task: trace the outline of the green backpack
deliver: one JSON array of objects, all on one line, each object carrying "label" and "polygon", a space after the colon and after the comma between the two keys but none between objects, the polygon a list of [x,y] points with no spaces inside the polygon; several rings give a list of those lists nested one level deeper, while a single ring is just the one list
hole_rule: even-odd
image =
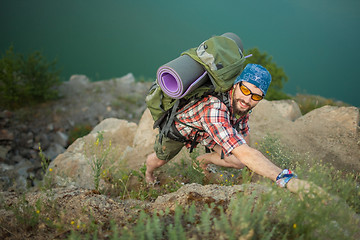
[{"label": "green backpack", "polygon": [[187,55],[203,66],[204,70],[207,71],[210,80],[180,99],[174,99],[164,94],[159,84],[155,81],[146,97],[145,101],[154,121],[153,129],[160,128],[160,134],[159,138],[161,142],[162,136],[167,136],[178,141],[184,141],[179,137],[174,137],[171,126],[179,109],[191,101],[195,102],[202,99],[205,96],[209,95],[219,96],[231,89],[236,78],[241,73],[245,59],[240,38],[232,33],[227,33],[220,36],[214,36],[200,44],[198,48],[192,48],[182,53]]}]

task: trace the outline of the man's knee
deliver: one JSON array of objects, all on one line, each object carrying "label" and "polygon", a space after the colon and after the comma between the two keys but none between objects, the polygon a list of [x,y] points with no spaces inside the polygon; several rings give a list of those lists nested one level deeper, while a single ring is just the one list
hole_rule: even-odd
[{"label": "man's knee", "polygon": [[225,157],[224,160],[225,161],[229,164],[232,165],[233,168],[241,169],[245,167],[245,165],[237,158],[233,155],[232,154],[230,155]]},{"label": "man's knee", "polygon": [[163,137],[162,142],[160,143],[157,135],[157,138],[155,142],[154,148],[157,158],[161,160],[168,161],[175,157],[180,151],[184,145],[183,143],[175,141],[166,137]]}]

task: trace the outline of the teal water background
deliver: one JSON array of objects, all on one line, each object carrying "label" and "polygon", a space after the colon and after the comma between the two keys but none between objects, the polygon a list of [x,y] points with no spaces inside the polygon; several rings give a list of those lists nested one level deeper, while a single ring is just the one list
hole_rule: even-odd
[{"label": "teal water background", "polygon": [[39,49],[50,60],[57,58],[63,80],[68,80],[72,74],[84,74],[93,80],[102,80],[122,76],[130,72],[137,78],[142,77],[155,79],[157,68],[178,56],[184,50],[197,46],[209,37],[227,32],[234,32],[242,38],[245,49],[256,47],[272,56],[275,62],[284,69],[289,78],[284,89],[288,94],[306,93],[319,95],[344,101],[360,108],[360,79],[359,75],[360,65],[360,1],[356,0],[191,0],[172,1],[168,0],[5,0],[0,0],[0,49],[2,54],[13,43],[16,51],[26,54]]}]

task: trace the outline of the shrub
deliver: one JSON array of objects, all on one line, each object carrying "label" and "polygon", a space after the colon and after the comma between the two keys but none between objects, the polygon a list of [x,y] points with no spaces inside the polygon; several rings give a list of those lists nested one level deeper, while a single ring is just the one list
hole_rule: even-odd
[{"label": "shrub", "polygon": [[297,94],[293,99],[297,102],[302,113],[304,115],[309,112],[315,109],[322,107],[326,105],[335,106],[339,106],[339,107],[343,106],[347,107],[351,105],[348,104],[343,102],[325,98],[320,96],[304,94]]},{"label": "shrub", "polygon": [[284,71],[282,67],[277,66],[277,65],[273,60],[272,56],[265,52],[261,53],[258,48],[251,48],[245,52],[245,55],[252,54],[251,58],[247,58],[246,63],[252,63],[259,64],[266,68],[270,73],[272,77],[272,80],[266,95],[265,99],[270,100],[275,100],[288,99],[290,98],[287,94],[283,92],[283,88],[284,84],[288,81],[288,77]]},{"label": "shrub", "polygon": [[79,138],[83,137],[90,133],[92,129],[92,126],[89,124],[80,124],[76,125],[70,130],[69,135],[69,139],[68,144],[70,145],[76,140]]},{"label": "shrub", "polygon": [[85,151],[85,155],[88,156],[89,165],[91,166],[93,176],[94,186],[96,191],[99,191],[99,183],[101,178],[101,174],[103,169],[104,164],[108,157],[109,153],[111,149],[111,139],[109,142],[107,146],[104,142],[104,137],[103,132],[99,131],[101,132],[97,132],[96,140],[95,140],[94,144],[89,147],[89,151],[86,147]]},{"label": "shrub", "polygon": [[21,54],[15,54],[13,46],[11,46],[5,53],[0,60],[0,107],[3,107],[13,109],[25,106],[29,104],[39,103],[59,97],[56,88],[60,83],[59,72],[55,66],[57,61],[49,62],[40,52],[36,51],[32,53],[27,57]]}]

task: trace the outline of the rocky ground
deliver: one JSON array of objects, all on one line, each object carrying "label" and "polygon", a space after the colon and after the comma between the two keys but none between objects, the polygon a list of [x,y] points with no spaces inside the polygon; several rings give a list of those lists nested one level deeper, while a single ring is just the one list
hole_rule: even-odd
[{"label": "rocky ground", "polygon": [[[110,167],[118,167],[124,164],[133,169],[139,169],[144,163],[146,155],[152,151],[152,146],[156,132],[151,127],[153,123],[149,112],[145,110],[144,98],[151,83],[136,83],[130,74],[124,77],[105,81],[91,83],[85,76],[76,75],[61,86],[60,91],[63,97],[56,101],[33,108],[21,109],[15,112],[5,111],[0,112],[0,144],[1,200],[8,206],[12,206],[21,200],[21,196],[17,192],[36,183],[35,178],[41,179],[41,159],[39,155],[39,143],[47,158],[51,161],[50,166],[53,171],[55,184],[49,195],[34,188],[26,194],[25,198],[28,203],[35,205],[38,198],[49,198],[58,205],[56,209],[66,210],[67,214],[59,217],[64,222],[71,222],[73,218],[85,223],[91,220],[82,218],[95,218],[96,222],[109,224],[110,219],[116,219],[118,223],[135,221],[141,209],[151,212],[155,209],[173,208],[176,202],[187,206],[195,200],[200,208],[204,203],[213,202],[226,205],[235,193],[245,191],[242,185],[227,187],[216,185],[186,185],[177,192],[159,197],[155,202],[116,199],[97,193],[94,189],[90,168],[84,152],[86,144],[93,142],[98,131],[103,131],[106,141],[111,140],[116,162]],[[334,107],[326,106],[302,116],[296,103],[292,101],[275,101],[271,102],[264,100],[254,110],[250,122],[252,140],[250,145],[254,146],[268,134],[276,135],[287,147],[302,154],[308,154],[316,159],[331,163],[339,169],[359,173],[360,166],[359,109],[354,107]],[[69,234],[69,230],[48,232],[47,228],[40,226],[30,233],[25,230],[17,233],[15,225],[1,226],[0,235],[5,239],[62,239]],[[69,145],[69,136],[72,129],[84,123],[94,128],[91,133]],[[15,217],[14,212],[1,209],[0,223],[12,222]],[[254,183],[251,187],[254,191],[267,191],[265,187]],[[161,171],[157,173],[160,179],[166,179],[166,174]],[[180,156],[186,156],[185,150]]]},{"label": "rocky ground", "polygon": [[40,179],[42,170],[41,163],[41,159],[39,155],[39,144],[47,159],[53,160],[57,156],[65,151],[69,144],[71,132],[85,127],[90,130],[103,120],[107,118],[115,118],[124,119],[137,123],[145,109],[144,97],[150,87],[150,83],[136,83],[132,73],[120,78],[116,78],[108,80],[96,82],[90,82],[86,76],[82,75],[75,75],[71,77],[69,81],[61,85],[59,91],[61,97],[57,100],[29,108],[25,108],[15,111],[2,110],[0,114],[0,189],[23,189],[30,185],[34,185],[34,179]]}]

